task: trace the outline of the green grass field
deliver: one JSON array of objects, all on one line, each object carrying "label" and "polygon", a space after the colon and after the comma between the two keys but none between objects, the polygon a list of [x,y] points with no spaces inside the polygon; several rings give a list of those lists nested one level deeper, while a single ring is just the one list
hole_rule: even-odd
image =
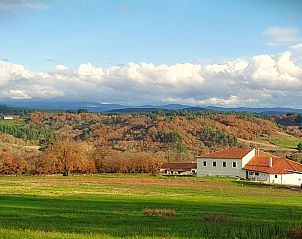
[{"label": "green grass field", "polygon": [[0,125],[4,125],[13,126],[17,124],[15,120],[1,120],[0,118]]},{"label": "green grass field", "polygon": [[[4,176],[0,177],[0,238],[73,238],[77,239],[90,238],[288,238],[288,228],[302,224],[302,193],[283,188],[279,188],[228,179],[206,178],[168,178],[143,175],[101,175],[97,176],[72,176],[68,177],[56,176],[32,176],[28,177]],[[163,208],[175,210],[176,217],[168,217],[144,215],[142,210],[147,209]],[[227,222],[205,222],[204,217],[208,215],[220,215],[226,218]]]},{"label": "green grass field", "polygon": [[272,140],[272,143],[282,148],[297,149],[297,145],[301,142],[302,142],[302,140],[300,139],[275,139],[277,140]]}]

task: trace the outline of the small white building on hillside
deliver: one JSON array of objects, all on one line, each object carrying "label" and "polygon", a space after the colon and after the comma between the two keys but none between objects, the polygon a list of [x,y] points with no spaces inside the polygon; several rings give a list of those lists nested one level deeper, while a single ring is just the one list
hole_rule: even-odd
[{"label": "small white building on hillside", "polygon": [[12,116],[3,116],[3,120],[13,120],[15,118]]},{"label": "small white building on hillside", "polygon": [[197,157],[197,176],[219,176],[243,178],[256,181],[261,181],[274,184],[296,185],[299,186],[302,184],[302,165],[294,161],[272,155],[254,148],[231,148],[207,154]]}]

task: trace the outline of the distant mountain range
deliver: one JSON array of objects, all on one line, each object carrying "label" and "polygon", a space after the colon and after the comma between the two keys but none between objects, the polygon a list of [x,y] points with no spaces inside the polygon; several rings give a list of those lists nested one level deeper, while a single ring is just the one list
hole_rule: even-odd
[{"label": "distant mountain range", "polygon": [[55,110],[68,110],[86,109],[90,112],[102,112],[123,113],[146,112],[153,112],[157,110],[184,110],[191,111],[210,110],[222,112],[246,112],[266,114],[272,115],[277,114],[288,113],[292,112],[297,113],[302,113],[302,109],[286,108],[254,108],[244,107],[228,108],[212,106],[202,107],[177,104],[153,105],[145,105],[133,106],[118,104],[108,104],[92,102],[57,102],[53,101],[49,102],[43,101],[45,102],[19,101],[9,101],[7,102],[0,102],[0,104],[4,104],[10,106],[38,109]]}]

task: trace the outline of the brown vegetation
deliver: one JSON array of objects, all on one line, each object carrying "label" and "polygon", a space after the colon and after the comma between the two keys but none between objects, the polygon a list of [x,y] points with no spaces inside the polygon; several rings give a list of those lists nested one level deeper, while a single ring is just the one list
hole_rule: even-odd
[{"label": "brown vegetation", "polygon": [[232,138],[254,139],[261,135],[269,135],[273,133],[277,130],[275,123],[269,120],[246,114],[201,113],[197,114],[186,112],[163,115],[159,113],[147,115],[137,115],[125,114],[109,115],[85,113],[80,114],[35,112],[29,115],[28,121],[31,126],[35,128],[43,128],[55,130],[59,137],[88,141],[95,145],[109,147],[119,151],[153,151],[170,152],[169,159],[188,160],[193,159],[195,154],[228,146],[234,146],[238,143]]},{"label": "brown vegetation", "polygon": [[132,152],[134,153],[116,151],[110,148],[105,148],[101,147],[95,148],[91,144],[84,142],[77,142],[73,140],[67,139],[66,140],[57,142],[49,147],[46,151],[31,155],[27,160],[23,157],[9,150],[0,151],[0,174],[23,174],[27,173],[32,174],[62,174],[66,176],[70,174],[97,173],[149,173],[156,174],[164,161],[164,157],[162,154],[149,152]]},{"label": "brown vegetation", "polygon": [[289,229],[289,238],[292,239],[301,239],[302,237],[302,226],[296,226]]},{"label": "brown vegetation", "polygon": [[143,214],[148,215],[157,216],[172,217],[176,216],[176,211],[172,209],[144,209],[143,212]]},{"label": "brown vegetation", "polygon": [[204,217],[204,221],[207,222],[213,222],[226,223],[227,221],[226,217],[222,215],[208,215]]},{"label": "brown vegetation", "polygon": [[21,174],[25,172],[27,162],[21,157],[17,155],[13,155],[11,152],[7,151],[4,151],[0,152],[0,173],[3,174]]}]

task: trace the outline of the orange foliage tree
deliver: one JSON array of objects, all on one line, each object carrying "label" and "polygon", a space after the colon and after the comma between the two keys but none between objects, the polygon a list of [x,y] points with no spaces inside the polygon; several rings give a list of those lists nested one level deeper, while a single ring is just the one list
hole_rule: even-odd
[{"label": "orange foliage tree", "polygon": [[47,169],[49,173],[61,173],[65,176],[67,176],[71,173],[90,173],[95,171],[95,167],[94,162],[92,159],[92,149],[87,143],[81,142],[77,142],[73,140],[65,140],[58,142],[53,145],[45,152],[43,156],[45,169]]},{"label": "orange foliage tree", "polygon": [[0,173],[3,174],[21,174],[25,172],[27,163],[26,160],[21,157],[17,155],[13,155],[11,152],[5,151],[4,152],[0,152]]}]

